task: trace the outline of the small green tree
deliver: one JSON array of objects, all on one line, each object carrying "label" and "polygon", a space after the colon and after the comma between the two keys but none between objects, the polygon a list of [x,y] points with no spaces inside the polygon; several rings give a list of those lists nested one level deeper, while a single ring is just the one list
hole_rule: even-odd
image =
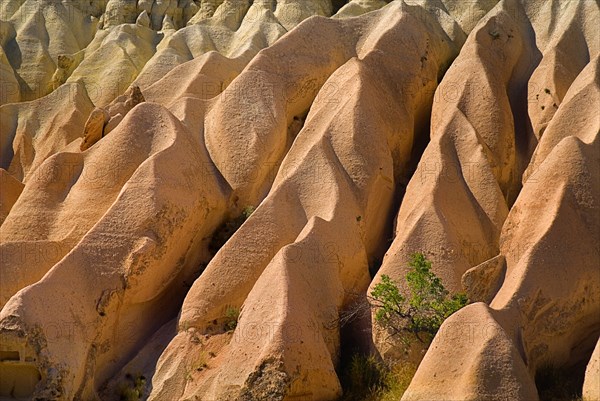
[{"label": "small green tree", "polygon": [[[428,342],[432,339],[445,319],[467,304],[467,298],[465,294],[461,293],[450,296],[449,292],[445,289],[441,281],[431,270],[431,264],[422,253],[416,253],[411,256],[409,264],[410,269],[406,276],[407,285],[410,293],[409,300],[402,294],[394,281],[388,275],[382,275],[381,280],[373,289],[371,293],[372,300],[377,308],[375,320],[394,334],[402,333],[416,336],[419,341],[426,342],[421,336],[424,333],[428,335]],[[410,342],[410,337],[402,336],[406,343]]]}]

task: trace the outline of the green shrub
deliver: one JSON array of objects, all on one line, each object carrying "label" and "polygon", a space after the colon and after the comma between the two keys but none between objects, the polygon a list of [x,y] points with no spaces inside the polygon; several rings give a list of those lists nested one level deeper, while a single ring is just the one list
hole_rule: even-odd
[{"label": "green shrub", "polygon": [[[395,335],[399,335],[401,340],[408,346],[416,338],[425,343],[421,336],[426,335],[428,342],[432,339],[445,319],[453,313],[467,304],[467,298],[465,294],[450,295],[439,279],[431,270],[431,264],[421,252],[412,255],[409,264],[410,269],[405,277],[409,293],[408,297],[404,296],[395,282],[388,275],[382,275],[381,282],[375,285],[368,299],[376,307],[375,320]],[[371,356],[367,357],[358,354],[353,356],[341,374],[344,391],[343,401],[395,401],[400,400],[410,383],[416,371],[416,366],[406,361],[388,366]],[[363,315],[365,311],[370,311],[369,303],[357,301],[341,318],[343,324]]]},{"label": "green shrub", "polygon": [[371,293],[371,298],[377,309],[375,316],[375,320],[394,334],[400,334],[405,343],[410,343],[412,334],[422,342],[426,341],[421,337],[424,333],[429,337],[427,341],[431,340],[447,317],[467,304],[467,298],[465,294],[461,293],[450,296],[449,292],[445,289],[441,281],[431,270],[431,264],[422,253],[414,253],[409,263],[410,269],[406,276],[406,280],[410,296],[409,300],[401,293],[396,283],[388,275],[382,275],[381,282],[376,285]]},{"label": "green shrub", "polygon": [[232,307],[228,307],[225,313],[226,320],[225,323],[225,330],[228,331],[234,330],[236,328],[240,313],[240,309],[238,308]]}]

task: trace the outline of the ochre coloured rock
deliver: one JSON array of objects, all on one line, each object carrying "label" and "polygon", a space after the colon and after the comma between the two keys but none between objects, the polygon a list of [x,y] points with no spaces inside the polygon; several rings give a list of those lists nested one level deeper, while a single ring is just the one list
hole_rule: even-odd
[{"label": "ochre coloured rock", "polygon": [[[407,361],[420,365],[402,400],[535,401],[549,392],[537,378],[548,366],[572,373],[585,401],[599,399],[600,267],[600,55],[600,7],[596,1],[454,0],[92,0],[88,1],[2,0],[0,8],[0,399],[189,401],[264,400],[334,400],[353,396],[345,382],[354,352],[375,354],[395,370]],[[407,261],[413,252],[423,252],[450,293],[464,291],[473,303],[446,319],[430,347],[414,340],[407,352],[404,342],[375,319],[367,297],[385,273],[393,279],[407,297]]]},{"label": "ochre coloured rock", "polygon": [[[429,349],[402,399],[403,401],[422,400],[440,401],[453,400],[475,401],[484,400],[522,400],[534,401],[539,399],[534,381],[529,376],[526,365],[521,359],[518,349],[496,319],[493,311],[483,303],[474,303],[457,312],[444,322]],[[481,363],[482,359],[489,363]]]},{"label": "ochre coloured rock", "polygon": [[388,4],[382,0],[351,0],[348,4],[344,5],[332,18],[338,18],[351,17],[358,16],[363,14],[380,8]]},{"label": "ochre coloured rock", "polygon": [[103,130],[103,135],[108,135],[113,129],[117,127],[118,124],[122,121],[124,117],[121,113],[118,113],[110,117]]},{"label": "ochre coloured rock", "polygon": [[52,77],[56,70],[59,55],[74,54],[84,49],[93,39],[97,26],[96,22],[90,18],[84,2],[51,2],[31,0],[26,1],[18,0],[5,0],[0,5],[0,24],[2,28],[2,47],[19,83],[21,101],[30,101],[44,96],[53,90],[51,83]]},{"label": "ochre coloured rock", "polygon": [[[341,389],[335,370],[339,352],[339,333],[336,320],[351,288],[367,288],[369,258],[380,246],[382,228],[390,207],[395,175],[400,176],[415,133],[410,127],[398,131],[399,121],[418,119],[436,82],[437,69],[455,50],[450,41],[433,40],[426,27],[443,36],[444,32],[433,18],[421,20],[418,8],[396,4],[391,15],[382,11],[354,22],[364,24],[357,37],[345,36],[359,43],[362,35],[372,40],[356,50],[358,57],[349,59],[326,80],[340,92],[329,92],[322,86],[301,130],[281,166],[268,195],[246,222],[216,255],[187,295],[179,322],[180,331],[158,362],[151,399],[184,399],[202,395],[209,400],[254,396],[264,400],[266,396],[257,376],[274,386],[281,399],[311,393],[318,399],[337,399]],[[185,381],[185,373],[206,349],[188,342],[195,335],[220,335],[227,307],[241,308],[242,313],[232,341],[215,352],[224,356],[206,371],[191,375],[195,380]],[[227,96],[230,88],[252,76],[258,76],[259,66],[270,65],[286,57],[274,57],[287,50],[303,31],[296,30],[268,50],[232,83],[219,100],[234,104],[239,100]],[[387,71],[390,85],[371,85],[370,77],[383,73],[379,66],[388,65],[387,58],[399,60],[396,51],[382,52],[417,32],[424,36],[416,49],[403,48],[404,62]],[[415,100],[396,88],[414,86],[413,78],[402,73],[409,65],[421,65],[420,56],[429,45],[432,62],[423,69],[428,86],[419,81],[420,95]],[[310,295],[310,289],[318,282],[325,284],[316,294]],[[276,135],[285,137],[287,130],[273,131],[270,136],[280,142]],[[352,94],[347,102],[339,102],[338,93]],[[260,140],[264,149],[274,140],[266,136]],[[278,85],[277,76],[264,75]],[[317,63],[309,74],[322,69]],[[411,105],[401,112],[399,104]],[[256,249],[250,254],[239,250]],[[287,224],[277,225],[285,217]],[[343,133],[350,132],[351,142]],[[363,160],[360,168],[353,163]],[[225,114],[234,106],[222,109]],[[252,167],[253,160],[243,161]],[[238,202],[244,202],[241,191]],[[344,28],[345,22],[334,23]]]},{"label": "ochre coloured rock", "polygon": [[24,186],[23,184],[12,176],[4,169],[0,169],[0,181],[2,189],[0,192],[0,226],[3,223],[22,191]]},{"label": "ochre coloured rock", "polygon": [[78,83],[64,85],[45,97],[37,100],[0,106],[0,167],[5,169],[16,178],[25,183],[47,158],[55,154],[83,136],[85,122],[94,107],[87,94],[84,86]]},{"label": "ochre coloured rock", "polygon": [[[460,333],[461,320],[482,327],[487,319],[479,317],[471,305],[446,322],[457,322],[456,326],[447,325],[445,331],[439,333],[427,353],[403,399],[419,400],[442,399],[504,399],[504,395],[513,391],[511,399],[529,401],[533,395],[516,391],[531,382],[538,372],[550,365],[557,368],[572,366],[588,358],[595,344],[600,313],[600,280],[597,267],[600,263],[597,244],[600,224],[598,209],[599,187],[590,183],[600,180],[598,157],[599,147],[597,121],[589,120],[589,126],[584,124],[598,95],[598,55],[597,40],[590,40],[583,51],[580,47],[562,47],[566,51],[572,51],[574,59],[590,57],[585,67],[581,66],[572,83],[560,83],[569,87],[556,111],[545,129],[523,180],[523,187],[502,226],[498,242],[500,255],[507,261],[501,285],[490,304],[490,313],[517,352],[506,356],[512,366],[524,365],[527,371],[514,375],[508,390],[491,393],[496,384],[486,382],[491,377],[498,376],[494,371],[501,358],[500,354],[483,352],[476,347],[466,348],[460,358],[471,361],[452,370],[434,371],[447,357],[447,353],[457,346],[453,339]],[[540,34],[539,45],[558,46],[552,37],[560,37],[564,31],[578,30],[583,37],[597,38],[598,33],[589,31],[575,21],[585,18],[585,11],[598,14],[598,9],[582,3],[574,4],[566,2],[567,10],[558,20],[543,19],[550,16],[534,8],[522,8],[524,15],[535,13],[537,18],[531,18],[532,26],[537,32],[546,32],[543,27],[555,23],[550,39]],[[455,393],[445,383],[458,377],[465,377],[471,387]],[[502,3],[491,14],[499,12],[502,6],[520,6],[515,1]],[[546,53],[554,57],[555,52],[546,49]],[[531,131],[530,142],[536,138]]]},{"label": "ochre coloured rock", "polygon": [[110,117],[108,113],[105,109],[101,108],[95,108],[89,116],[85,124],[83,134],[83,140],[79,148],[83,151],[86,150],[92,146],[101,139],[104,135],[104,127],[108,122]]},{"label": "ochre coloured rock", "polygon": [[[35,391],[39,397],[51,398],[51,394],[62,394],[60,399],[89,398],[97,388],[118,371],[129,355],[176,313],[186,281],[192,280],[197,268],[207,257],[207,238],[216,227],[225,209],[226,193],[221,190],[218,180],[202,174],[210,160],[191,133],[161,105],[145,103],[134,109],[110,135],[111,141],[102,141],[84,153],[60,153],[46,163],[69,157],[77,168],[75,177],[65,176],[60,182],[52,182],[52,177],[40,177],[37,182],[39,186],[19,200],[25,205],[42,202],[55,211],[47,219],[57,219],[60,213],[75,215],[87,213],[85,221],[88,226],[85,234],[60,261],[52,266],[48,276],[12,298],[0,311],[0,332],[3,348],[24,356],[33,352],[37,356],[24,364],[44,373],[44,384]],[[21,334],[34,324],[45,328],[55,320],[70,325],[69,332],[36,331],[25,337]],[[64,201],[77,203],[85,200],[69,195],[72,190],[80,196],[84,193],[94,194],[93,206],[62,208]],[[174,177],[156,193],[153,188],[160,178],[156,174],[161,171],[170,171]],[[54,293],[54,297],[41,302],[48,290]],[[63,308],[66,299],[78,307]],[[113,344],[98,350],[98,344]],[[72,220],[79,231],[84,227]],[[136,209],[139,213],[124,212]]]},{"label": "ochre coloured rock", "polygon": [[499,289],[502,283],[506,269],[505,259],[503,255],[498,255],[468,270],[463,275],[461,279],[461,284],[466,294],[471,302],[484,302],[489,304]]},{"label": "ochre coloured rock", "polygon": [[600,340],[596,346],[593,353],[591,358],[587,366],[585,374],[585,379],[583,387],[583,401],[590,401],[600,399]]},{"label": "ochre coloured rock", "polygon": [[[380,276],[386,274],[401,284],[407,272],[409,257],[416,252],[422,252],[433,262],[433,270],[451,292],[461,291],[461,277],[470,269],[498,255],[497,243],[501,228],[508,211],[508,201],[513,195],[519,182],[515,179],[516,171],[515,129],[510,104],[509,89],[520,77],[512,72],[528,59],[524,44],[525,29],[511,16],[508,6],[499,6],[484,18],[474,29],[436,91],[431,118],[431,141],[426,148],[408,185],[395,224],[396,230],[394,240],[384,256],[381,268],[371,284],[371,290],[380,280]],[[384,328],[374,324],[373,338],[379,353],[390,358],[402,357],[397,352],[402,348]],[[429,54],[424,54],[420,61],[424,66],[429,62]],[[495,294],[486,294],[489,299]]]}]

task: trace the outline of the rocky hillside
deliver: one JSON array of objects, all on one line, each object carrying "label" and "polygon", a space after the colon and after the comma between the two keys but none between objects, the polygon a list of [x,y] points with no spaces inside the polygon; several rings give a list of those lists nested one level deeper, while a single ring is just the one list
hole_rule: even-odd
[{"label": "rocky hillside", "polygon": [[[550,368],[569,373],[584,401],[600,401],[600,4],[595,0],[91,0],[2,0],[0,7],[0,400],[38,400],[267,401],[334,400],[351,396],[344,379],[351,353],[371,354],[392,368],[408,364],[418,365],[402,401],[530,401],[550,399],[542,377]],[[471,302],[444,322],[429,347],[413,344],[412,352],[375,317],[378,306],[370,295],[387,276],[398,282],[400,294],[410,294],[404,280],[412,254],[422,252],[449,293],[465,292]]]}]

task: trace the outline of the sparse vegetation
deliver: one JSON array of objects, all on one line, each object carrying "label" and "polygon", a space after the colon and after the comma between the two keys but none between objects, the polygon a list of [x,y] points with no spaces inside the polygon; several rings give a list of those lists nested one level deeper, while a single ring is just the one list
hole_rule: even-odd
[{"label": "sparse vegetation", "polygon": [[208,368],[208,358],[206,352],[200,352],[197,358],[190,366],[185,368],[186,372],[186,380],[189,381],[195,380],[194,379],[193,373],[197,372],[201,372],[207,368]]},{"label": "sparse vegetation", "polygon": [[416,372],[417,367],[409,364],[400,364],[393,367],[388,374],[387,388],[383,391],[381,393],[379,401],[399,401],[404,394]]},{"label": "sparse vegetation", "polygon": [[345,378],[349,386],[348,391],[349,396],[346,400],[357,399],[368,399],[368,397],[374,395],[386,386],[385,385],[387,371],[384,365],[378,361],[372,356],[363,356],[359,354],[354,354],[348,367]]},{"label": "sparse vegetation", "polygon": [[406,298],[402,295],[398,286],[389,276],[383,275],[380,282],[376,285],[371,293],[372,302],[377,309],[374,319],[394,335],[398,334],[405,343],[409,344],[415,336],[420,342],[429,342],[437,332],[443,321],[453,313],[468,304],[466,294],[460,293],[451,296],[439,279],[431,270],[431,264],[422,253],[414,253],[409,263],[410,270],[406,275],[406,280],[410,294],[410,299]]},{"label": "sparse vegetation", "polygon": [[228,331],[235,330],[239,317],[240,313],[240,309],[238,308],[232,307],[228,307],[225,313],[226,320],[224,326],[226,331]]},{"label": "sparse vegetation", "polygon": [[209,244],[209,249],[213,255],[224,245],[250,216],[255,210],[253,206],[246,206],[242,211],[240,215],[223,223],[214,233]]},{"label": "sparse vegetation", "polygon": [[[376,309],[375,320],[390,332],[392,336],[397,336],[408,348],[415,339],[427,344],[431,341],[445,319],[468,303],[465,293],[450,295],[439,279],[431,270],[431,264],[421,252],[412,255],[409,264],[410,269],[405,277],[410,296],[405,297],[398,286],[389,276],[383,275],[380,283],[376,285],[368,298]],[[387,365],[373,357],[354,354],[341,374],[344,390],[342,401],[397,401],[403,396],[417,368],[406,361]],[[366,312],[370,312],[370,305],[366,302],[359,302],[341,317],[343,325]]]},{"label": "sparse vegetation", "polygon": [[208,367],[207,358],[205,354],[203,353],[201,353],[198,360],[195,365],[194,370],[198,371],[199,372],[207,368]]},{"label": "sparse vegetation", "polygon": [[354,354],[346,368],[342,373],[341,377],[344,390],[344,395],[340,401],[396,401],[400,399],[406,390],[415,372],[416,368],[412,366],[401,364],[391,367],[387,366],[373,356],[366,356],[359,354]]},{"label": "sparse vegetation", "polygon": [[126,381],[120,385],[119,390],[119,401],[137,401],[141,400],[144,395],[144,391],[146,383],[146,377],[140,374],[133,375],[128,372],[125,376]]}]

